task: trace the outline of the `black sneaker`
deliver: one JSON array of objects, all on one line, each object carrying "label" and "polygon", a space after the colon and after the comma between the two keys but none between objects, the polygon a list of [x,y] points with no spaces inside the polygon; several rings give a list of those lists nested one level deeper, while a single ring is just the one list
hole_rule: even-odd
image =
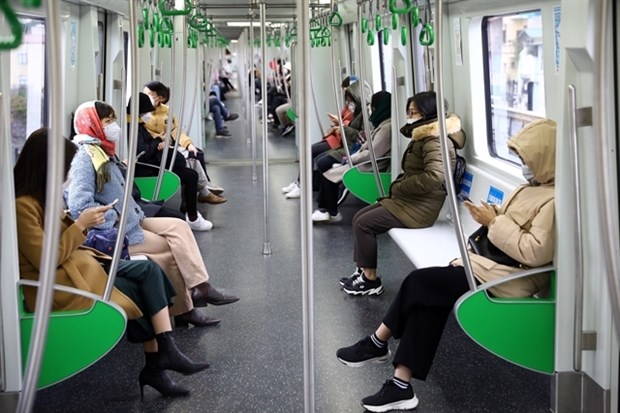
[{"label": "black sneaker", "polygon": [[225,121],[232,121],[237,119],[238,117],[239,119],[239,115],[235,113],[229,113],[229,115],[226,119],[225,117]]},{"label": "black sneaker", "polygon": [[390,353],[387,344],[382,348],[377,347],[373,342],[369,335],[352,346],[343,348],[337,350],[337,359],[347,366],[358,367],[371,362],[380,363],[387,361],[390,355]]},{"label": "black sneaker", "polygon": [[399,387],[391,380],[386,380],[379,392],[371,396],[366,397],[361,402],[364,408],[371,412],[386,412],[392,410],[411,410],[416,408],[419,402],[418,398],[415,395],[410,384],[406,389],[402,389]]},{"label": "black sneaker", "polygon": [[339,279],[339,282],[341,286],[344,286],[345,283],[350,280],[352,281],[353,280],[360,276],[361,276],[362,272],[363,272],[361,268],[357,266],[355,272],[348,276],[343,277]]},{"label": "black sneaker", "polygon": [[345,282],[343,286],[343,290],[350,295],[378,295],[382,294],[384,290],[382,284],[380,277],[375,280],[369,280],[362,274],[358,277]]}]

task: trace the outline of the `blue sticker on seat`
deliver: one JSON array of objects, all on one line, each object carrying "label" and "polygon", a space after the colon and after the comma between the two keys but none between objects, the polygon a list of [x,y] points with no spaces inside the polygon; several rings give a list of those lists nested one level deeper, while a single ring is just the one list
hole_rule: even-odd
[{"label": "blue sticker on seat", "polygon": [[469,196],[471,189],[474,176],[471,172],[467,171],[465,171],[462,178],[460,187],[459,194],[460,195],[466,198],[469,198]]},{"label": "blue sticker on seat", "polygon": [[504,194],[501,190],[492,186],[490,186],[488,195],[487,199],[487,203],[498,205],[498,206],[501,205],[503,200]]}]

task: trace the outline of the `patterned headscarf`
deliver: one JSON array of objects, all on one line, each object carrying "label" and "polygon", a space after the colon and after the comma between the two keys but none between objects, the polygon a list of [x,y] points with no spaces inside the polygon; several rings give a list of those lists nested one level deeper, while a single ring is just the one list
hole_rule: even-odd
[{"label": "patterned headscarf", "polygon": [[90,101],[82,104],[76,109],[74,117],[74,128],[77,134],[86,135],[101,141],[100,144],[101,148],[110,156],[114,156],[116,143],[107,141],[103,128],[95,107],[95,101]]}]

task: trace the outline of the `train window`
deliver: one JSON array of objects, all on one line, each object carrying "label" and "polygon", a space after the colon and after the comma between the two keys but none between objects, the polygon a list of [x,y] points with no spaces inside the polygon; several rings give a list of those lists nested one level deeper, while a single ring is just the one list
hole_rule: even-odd
[{"label": "train window", "polygon": [[508,15],[488,16],[483,19],[482,27],[484,69],[487,106],[487,131],[489,152],[492,156],[519,164],[519,159],[513,154],[509,153],[506,145],[507,139],[529,122],[545,117],[544,75],[543,70],[542,20],[540,9]]},{"label": "train window", "polygon": [[27,137],[30,133],[46,124],[45,101],[45,65],[46,61],[45,54],[45,22],[41,19],[22,17],[18,18],[24,27],[24,34],[21,45],[10,52],[10,120],[13,156],[15,162]]}]

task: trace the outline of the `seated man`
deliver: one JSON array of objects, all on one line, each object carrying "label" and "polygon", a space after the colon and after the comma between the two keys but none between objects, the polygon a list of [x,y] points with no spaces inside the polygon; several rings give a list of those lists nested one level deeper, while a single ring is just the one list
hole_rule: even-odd
[{"label": "seated man", "polygon": [[213,119],[215,123],[216,129],[216,137],[230,137],[231,135],[227,128],[224,124],[224,121],[230,121],[234,120],[238,118],[238,114],[229,112],[228,110],[218,97],[216,93],[212,90],[209,95],[209,110],[213,115]]}]

